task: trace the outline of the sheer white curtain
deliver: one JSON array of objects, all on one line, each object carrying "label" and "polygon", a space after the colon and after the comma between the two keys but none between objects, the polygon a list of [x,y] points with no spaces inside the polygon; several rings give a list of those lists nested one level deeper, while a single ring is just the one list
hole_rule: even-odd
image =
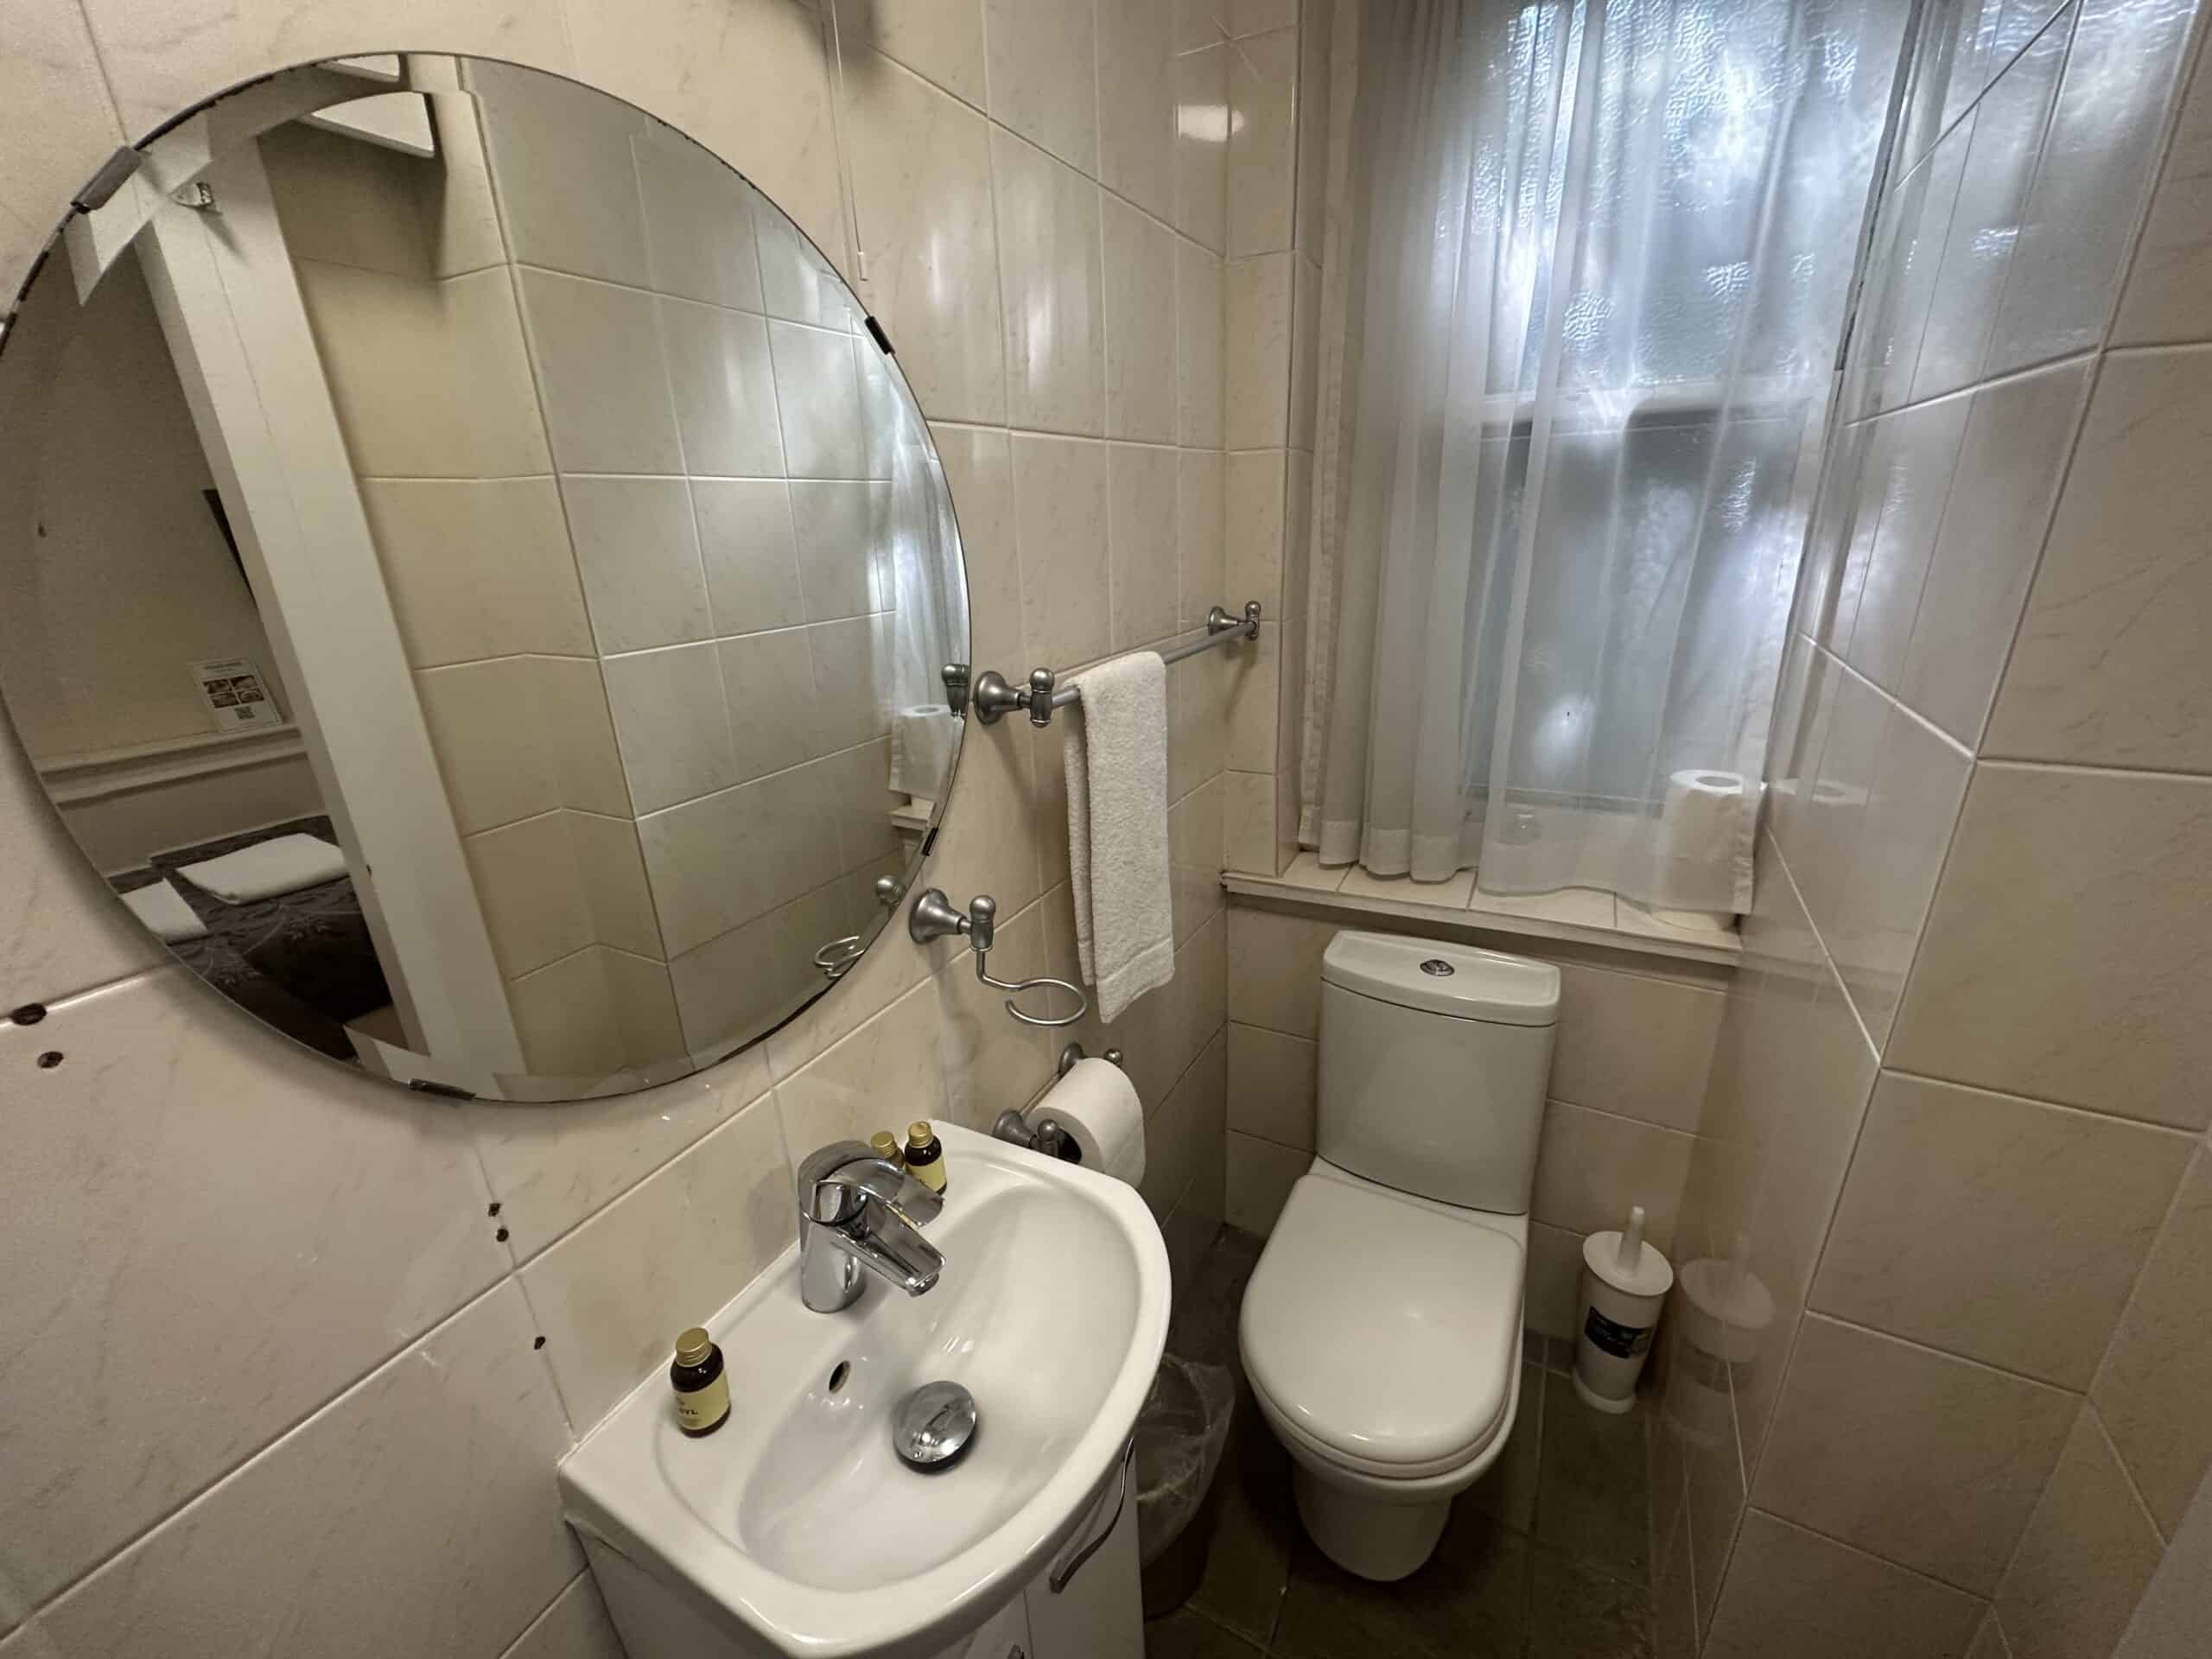
[{"label": "sheer white curtain", "polygon": [[1483,888],[1511,894],[1592,886],[1674,910],[1748,910],[1759,766],[1847,289],[1910,0],[1369,0],[1337,7],[1330,231],[1325,251],[1301,840],[1327,862],[1435,882],[1473,865]]}]

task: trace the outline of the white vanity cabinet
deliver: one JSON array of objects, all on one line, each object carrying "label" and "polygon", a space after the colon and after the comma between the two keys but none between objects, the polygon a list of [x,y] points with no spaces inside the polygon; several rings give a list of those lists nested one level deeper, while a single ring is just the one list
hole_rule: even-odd
[{"label": "white vanity cabinet", "polygon": [[[969,1635],[927,1656],[925,1659],[1142,1659],[1143,1637],[1135,1501],[1123,1491],[1124,1467],[1119,1464],[1081,1528],[1021,1592]],[[703,1611],[602,1541],[583,1534],[587,1558],[630,1659],[779,1659],[774,1649]],[[1109,1529],[1071,1573],[1067,1570],[1098,1536],[1101,1527]],[[1064,1573],[1065,1580],[1057,1592],[1052,1580]]]}]

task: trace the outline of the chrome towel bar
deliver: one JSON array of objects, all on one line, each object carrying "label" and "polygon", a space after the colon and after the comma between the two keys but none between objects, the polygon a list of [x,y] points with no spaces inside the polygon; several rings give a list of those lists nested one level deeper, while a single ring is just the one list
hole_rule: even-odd
[{"label": "chrome towel bar", "polygon": [[[1057,687],[1055,671],[1043,666],[1032,671],[1026,688],[1015,689],[995,671],[986,671],[971,681],[969,664],[949,663],[942,671],[950,705],[956,715],[971,710],[986,725],[994,724],[1004,715],[1016,709],[1027,710],[1033,726],[1049,726],[1052,710],[1079,701],[1080,684]],[[1160,653],[1164,663],[1172,664],[1237,639],[1257,640],[1262,612],[1259,601],[1247,601],[1239,618],[1217,605],[1211,609],[1206,622],[1207,638]]]}]

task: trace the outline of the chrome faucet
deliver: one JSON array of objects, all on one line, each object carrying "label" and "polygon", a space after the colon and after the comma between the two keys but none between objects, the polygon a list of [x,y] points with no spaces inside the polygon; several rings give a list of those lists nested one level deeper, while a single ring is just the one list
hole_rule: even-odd
[{"label": "chrome faucet", "polygon": [[849,1306],[861,1290],[860,1269],[864,1267],[916,1297],[933,1287],[942,1269],[943,1255],[921,1235],[918,1225],[936,1218],[942,1199],[899,1165],[879,1156],[864,1143],[849,1140],[821,1147],[802,1161],[796,1180],[800,1231],[800,1289],[804,1306],[817,1313],[834,1313]]}]

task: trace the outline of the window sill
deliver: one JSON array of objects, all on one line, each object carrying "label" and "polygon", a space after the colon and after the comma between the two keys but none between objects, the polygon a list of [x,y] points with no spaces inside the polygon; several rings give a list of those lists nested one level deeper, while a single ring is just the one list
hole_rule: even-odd
[{"label": "window sill", "polygon": [[[1222,884],[1230,894],[1291,902],[1351,918],[1378,916],[1429,922],[1486,933],[1573,942],[1625,953],[1736,967],[1743,952],[1738,935],[1674,927],[1655,920],[1634,904],[1587,888],[1527,898],[1507,898],[1475,891],[1467,874],[1450,884],[1417,884],[1403,878],[1383,881],[1353,870],[1322,868],[1311,852],[1302,852],[1281,876],[1224,871]],[[1343,890],[1351,877],[1360,883],[1356,891]]]}]

